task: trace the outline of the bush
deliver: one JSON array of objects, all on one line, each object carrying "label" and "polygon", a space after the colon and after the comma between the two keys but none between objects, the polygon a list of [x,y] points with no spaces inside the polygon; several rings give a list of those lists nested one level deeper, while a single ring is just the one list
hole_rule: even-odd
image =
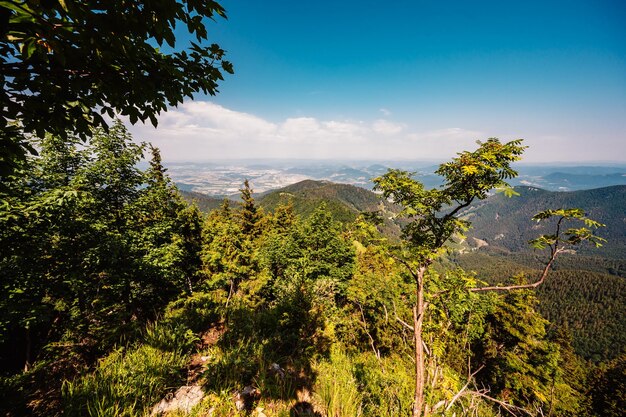
[{"label": "bush", "polygon": [[201,292],[197,292],[187,297],[175,300],[168,305],[163,319],[165,322],[185,325],[194,332],[198,332],[202,331],[220,319],[220,309],[222,304],[217,300],[218,296],[212,293]]},{"label": "bush", "polygon": [[144,343],[158,349],[166,351],[170,351],[191,352],[200,338],[190,329],[183,324],[180,323],[154,322],[147,325],[143,337]]}]

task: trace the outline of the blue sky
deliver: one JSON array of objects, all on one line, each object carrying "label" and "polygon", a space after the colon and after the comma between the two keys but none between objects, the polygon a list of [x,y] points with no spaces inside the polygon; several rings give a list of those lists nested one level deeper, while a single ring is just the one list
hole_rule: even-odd
[{"label": "blue sky", "polygon": [[529,162],[566,161],[626,161],[626,3],[619,1],[403,1],[270,1],[223,1],[229,19],[208,23],[210,41],[220,43],[235,66],[235,75],[226,77],[216,97],[199,97],[162,116],[159,128],[134,127],[135,134],[160,146],[167,160],[203,160],[239,157],[249,158],[286,157],[352,159],[445,159],[464,149],[472,148],[474,140],[494,136],[506,140],[522,137],[530,147],[524,159]]}]

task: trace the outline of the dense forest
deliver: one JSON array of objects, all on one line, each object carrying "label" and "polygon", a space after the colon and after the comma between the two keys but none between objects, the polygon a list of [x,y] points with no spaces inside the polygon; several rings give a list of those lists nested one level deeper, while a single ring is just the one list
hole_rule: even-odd
[{"label": "dense forest", "polygon": [[529,219],[537,212],[547,207],[583,207],[590,216],[607,226],[598,230],[598,235],[608,240],[600,247],[590,246],[582,246],[576,250],[577,256],[591,256],[619,260],[623,260],[626,252],[626,230],[623,225],[626,214],[626,185],[608,187],[570,192],[552,192],[525,186],[514,187],[519,195],[515,198],[508,198],[501,194],[497,194],[485,201],[475,203],[465,211],[465,218],[471,221],[473,227],[468,236],[480,238],[488,243],[492,251],[508,253],[524,251],[528,252],[533,249],[526,242],[548,229],[546,225],[536,224],[529,226]]},{"label": "dense forest", "polygon": [[[201,387],[197,405],[168,415],[341,416],[410,416],[414,407],[415,369],[411,308],[415,298],[414,282],[401,251],[402,240],[380,233],[386,229],[370,213],[339,222],[323,200],[307,214],[298,214],[288,197],[265,210],[255,200],[248,182],[242,185],[240,202],[227,201],[204,216],[196,207],[185,202],[168,177],[156,148],[135,143],[119,122],[108,131],[97,130],[88,144],[49,136],[37,143],[40,156],[27,158],[5,184],[0,222],[1,272],[0,406],[4,415],[132,416],[149,414],[160,399],[182,387]],[[423,319],[425,366],[424,415],[492,415],[619,416],[624,408],[625,355],[601,350],[587,358],[577,354],[571,336],[588,341],[581,348],[593,350],[595,333],[576,334],[580,321],[549,322],[556,303],[576,296],[559,291],[567,277],[552,273],[537,293],[531,290],[474,292],[470,289],[493,281],[490,276],[478,277],[457,267],[451,246],[425,275],[430,304]],[[578,315],[598,329],[606,318],[596,314],[590,297],[578,300]],[[623,292],[621,280],[605,287],[600,275],[584,288],[588,295],[604,289]],[[150,167],[142,172],[136,164],[147,155]],[[543,266],[521,269],[531,276]],[[619,328],[612,337],[624,336]]]}]

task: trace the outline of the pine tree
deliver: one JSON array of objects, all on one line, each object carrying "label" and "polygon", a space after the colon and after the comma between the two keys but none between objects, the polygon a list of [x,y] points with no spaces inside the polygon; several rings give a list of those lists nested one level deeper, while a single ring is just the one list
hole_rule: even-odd
[{"label": "pine tree", "polygon": [[259,223],[262,217],[260,210],[256,205],[253,195],[253,191],[250,186],[248,179],[245,179],[243,186],[240,190],[242,202],[240,205],[239,217],[240,219],[241,229],[244,234],[253,238],[259,235],[260,231],[260,227]]}]

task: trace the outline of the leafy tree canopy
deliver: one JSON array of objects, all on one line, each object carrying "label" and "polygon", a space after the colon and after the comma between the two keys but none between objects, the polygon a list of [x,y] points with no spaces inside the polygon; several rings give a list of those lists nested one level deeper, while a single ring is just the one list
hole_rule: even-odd
[{"label": "leafy tree canopy", "polygon": [[495,188],[502,188],[508,193],[513,192],[505,181],[516,176],[517,172],[511,168],[510,163],[519,160],[525,148],[521,139],[502,144],[497,138],[489,138],[485,143],[478,141],[479,148],[473,152],[464,151],[450,162],[441,165],[436,173],[444,178],[445,182],[443,189],[425,189],[423,184],[411,178],[411,173],[399,170],[390,170],[387,174],[374,179],[375,189],[382,191],[384,197],[403,207],[401,214],[412,220],[403,230],[404,237],[411,246],[419,250],[420,258],[432,260],[433,256],[453,234],[467,230],[468,223],[457,216],[461,209],[469,206],[473,201],[486,198],[489,191]]},{"label": "leafy tree canopy", "polygon": [[[214,95],[223,71],[234,72],[231,63],[223,59],[224,51],[218,45],[200,46],[208,37],[206,25],[207,18],[226,17],[223,7],[215,1],[177,0],[132,1],[120,0],[103,1],[89,0],[33,0],[29,1],[0,1],[0,74],[3,90],[0,99],[0,176],[10,173],[18,159],[23,159],[27,146],[20,135],[33,133],[42,138],[46,132],[66,138],[68,134],[75,134],[84,139],[90,136],[93,127],[108,125],[101,115],[113,117],[116,113],[127,116],[133,124],[140,120],[157,124],[157,115],[197,92]],[[197,40],[183,47],[176,41],[175,29],[182,24]]]}]

